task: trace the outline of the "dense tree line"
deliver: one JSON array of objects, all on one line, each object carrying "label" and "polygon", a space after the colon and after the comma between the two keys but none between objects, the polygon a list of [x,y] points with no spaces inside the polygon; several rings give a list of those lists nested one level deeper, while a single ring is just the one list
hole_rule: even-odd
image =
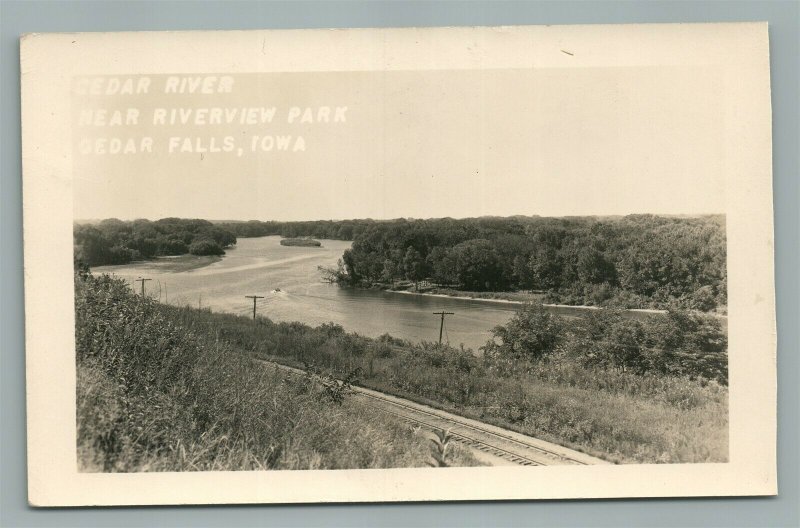
[{"label": "dense tree line", "polygon": [[287,238],[302,237],[308,237],[335,240],[353,240],[371,226],[392,221],[380,221],[368,219],[344,220],[339,221],[329,220],[305,221],[240,221],[218,222],[217,225],[233,233],[238,237],[255,237],[279,235]]},{"label": "dense tree line", "polygon": [[546,310],[541,304],[527,304],[506,324],[493,329],[493,338],[483,347],[485,360],[490,367],[504,373],[558,357],[575,361],[588,368],[612,369],[641,375],[652,374],[711,379],[728,384],[727,332],[718,318],[704,314],[673,309],[664,316],[655,316],[642,320],[631,319],[618,310],[598,310],[576,320],[567,320]]},{"label": "dense tree line", "polygon": [[236,244],[236,235],[228,230],[205,220],[190,219],[166,218],[156,221],[142,219],[131,221],[123,221],[116,219],[108,219],[95,224],[75,224],[74,229],[75,261],[91,266],[113,264],[125,264],[132,261],[160,256],[180,255],[189,253],[196,255],[224,255],[224,248]]},{"label": "dense tree line", "polygon": [[547,292],[547,301],[571,304],[614,305],[628,307],[664,307],[676,303],[684,307],[707,311],[726,304],[726,245],[724,216],[664,217],[649,215],[632,215],[624,217],[603,217],[543,218],[533,217],[415,220],[404,219],[368,224],[355,235],[352,248],[343,255],[340,280],[356,285],[387,283],[399,279],[417,281],[428,279],[437,284],[465,291],[501,291],[536,290]]},{"label": "dense tree line", "polygon": [[661,308],[673,305],[706,311],[727,305],[725,224],[723,216],[677,217],[633,215],[624,217],[582,217],[552,218],[530,217],[413,220],[409,219],[281,222],[273,221],[222,222],[213,224],[202,220],[163,219],[155,222],[107,220],[95,225],[77,225],[75,232],[76,255],[91,265],[125,263],[138,258],[188,253],[220,254],[239,237],[279,236],[353,240],[353,246],[343,254],[341,268],[334,275],[339,282],[355,285],[393,284],[396,280],[429,281],[437,285],[464,291],[495,292],[530,290],[543,292],[547,302],[640,308]]}]

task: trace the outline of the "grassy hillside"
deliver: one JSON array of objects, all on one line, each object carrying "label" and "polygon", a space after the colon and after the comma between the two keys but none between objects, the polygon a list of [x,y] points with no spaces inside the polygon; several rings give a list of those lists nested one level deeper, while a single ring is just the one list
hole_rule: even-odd
[{"label": "grassy hillside", "polygon": [[253,321],[243,317],[185,308],[166,307],[173,320],[212,341],[253,356],[298,367],[311,366],[341,377],[358,370],[361,385],[415,400],[577,449],[616,462],[720,462],[728,460],[728,388],[715,381],[651,373],[642,375],[632,371],[585,367],[567,357],[559,356],[503,374],[468,351],[428,344],[413,345],[385,336],[378,340],[344,332],[338,325],[326,324],[315,328],[299,323],[276,323],[264,318]]},{"label": "grassy hillside", "polygon": [[[348,333],[333,323],[314,328],[300,323],[279,323],[158,304],[132,295],[124,284],[103,276],[76,281],[78,368],[78,423],[80,460],[86,469],[123,471],[195,469],[316,468],[423,466],[431,459],[426,439],[383,415],[362,409],[354,398],[345,398],[341,406],[315,380],[294,378],[253,361],[258,358],[319,371],[341,379],[356,372],[361,385],[392,393],[562,444],[615,462],[719,462],[728,460],[728,391],[725,385],[705,379],[587,367],[563,355],[503,372],[466,351],[427,344],[413,345],[388,337],[372,339]],[[468,453],[457,452],[452,464],[474,464]]]},{"label": "grassy hillside", "polygon": [[[79,464],[82,471],[151,471],[371,468],[426,466],[432,461],[429,438],[408,425],[363,406],[347,395],[330,393],[319,376],[297,377],[259,363],[230,342],[188,329],[186,321],[198,323],[212,314],[195,310],[182,312],[133,295],[124,283],[105,276],[96,278],[90,276],[76,279],[77,418]],[[456,445],[448,461],[449,465],[479,465],[470,453]]]}]

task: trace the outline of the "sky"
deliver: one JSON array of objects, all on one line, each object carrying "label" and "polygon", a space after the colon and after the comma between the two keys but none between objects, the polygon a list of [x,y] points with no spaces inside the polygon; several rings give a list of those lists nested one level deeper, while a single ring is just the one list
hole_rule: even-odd
[{"label": "sky", "polygon": [[[74,215],[75,219],[188,217],[221,220],[283,220],[411,217],[415,218],[532,215],[704,214],[724,212],[724,156],[722,150],[724,114],[716,96],[723,88],[721,75],[709,67],[654,67],[239,74],[231,76],[230,93],[200,94],[165,94],[166,76],[152,75],[147,93],[119,95],[74,95],[73,102]],[[272,121],[255,124],[152,124],[158,112],[183,111],[188,115],[239,110],[243,108],[276,109]],[[138,149],[144,137],[152,138],[152,152],[97,154],[97,140],[132,139]],[[87,112],[120,110],[125,117],[131,109],[139,115],[135,122],[114,126]],[[264,136],[291,136],[289,151],[262,150]],[[231,152],[198,152],[197,145],[208,150],[212,138],[220,149],[228,137]],[[329,121],[340,107],[340,122],[326,122],[318,108],[330,107]],[[307,107],[313,122],[300,122]],[[188,137],[192,152],[180,151]]]}]

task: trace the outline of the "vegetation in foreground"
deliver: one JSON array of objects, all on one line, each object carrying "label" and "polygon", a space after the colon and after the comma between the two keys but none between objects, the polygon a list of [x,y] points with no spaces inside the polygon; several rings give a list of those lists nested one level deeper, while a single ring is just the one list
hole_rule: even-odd
[{"label": "vegetation in foreground", "polygon": [[[441,462],[441,452],[430,447],[430,437],[382,413],[376,413],[346,395],[346,385],[332,384],[324,373],[301,377],[265,367],[226,339],[213,339],[207,331],[197,335],[184,322],[198,323],[214,315],[204,311],[177,310],[134,295],[125,283],[105,276],[95,277],[82,273],[76,280],[77,421],[79,465],[82,471],[158,471],[423,467]],[[480,465],[468,451],[455,444],[447,452],[446,465]],[[203,325],[191,324],[196,331]]]},{"label": "vegetation in foreground", "polygon": [[508,325],[495,329],[496,338],[485,347],[483,357],[476,357],[471,351],[426,343],[415,345],[387,336],[375,340],[344,331],[339,325],[327,324],[315,328],[299,323],[276,323],[261,317],[256,322],[239,316],[168,306],[161,307],[169,319],[214,343],[224,343],[228,350],[297,367],[309,365],[339,378],[359,369],[359,384],[515,430],[618,462],[722,462],[728,459],[728,406],[726,342],[717,320],[709,316],[679,312],[649,323],[624,318],[619,312],[603,311],[569,323],[535,305],[524,308]]}]

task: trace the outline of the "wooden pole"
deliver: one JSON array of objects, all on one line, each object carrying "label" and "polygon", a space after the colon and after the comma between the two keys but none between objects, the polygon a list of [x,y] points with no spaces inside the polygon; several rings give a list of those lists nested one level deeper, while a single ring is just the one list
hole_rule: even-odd
[{"label": "wooden pole", "polygon": [[144,297],[145,291],[145,281],[149,281],[153,279],[145,278],[139,278],[134,281],[139,282],[141,282],[141,296]]},{"label": "wooden pole", "polygon": [[253,319],[255,322],[256,316],[256,307],[257,299],[262,299],[266,297],[262,296],[253,295],[251,296],[244,296],[247,298],[252,298],[253,300]]},{"label": "wooden pole", "polygon": [[439,345],[441,345],[442,340],[443,330],[444,320],[446,315],[452,315],[455,313],[451,312],[447,312],[444,311],[440,312],[434,312],[435,315],[441,315],[440,329],[439,338]]}]

